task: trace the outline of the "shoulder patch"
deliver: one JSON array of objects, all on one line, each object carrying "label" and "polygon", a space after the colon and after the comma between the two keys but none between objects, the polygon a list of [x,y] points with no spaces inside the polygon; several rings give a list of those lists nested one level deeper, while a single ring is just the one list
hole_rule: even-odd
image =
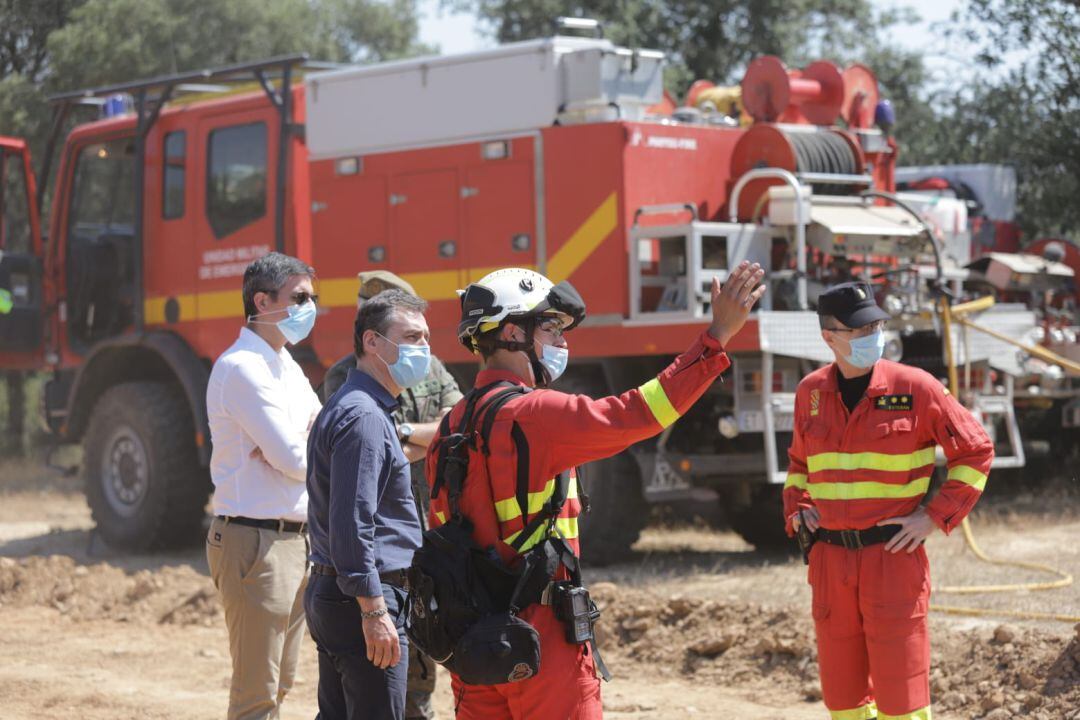
[{"label": "shoulder patch", "polygon": [[820,391],[817,387],[810,390],[809,399],[810,405],[809,416],[819,416],[820,396]]},{"label": "shoulder patch", "polygon": [[909,411],[913,409],[913,396],[910,394],[902,394],[900,395],[887,395],[878,397],[875,402],[875,406],[877,409],[893,411]]}]

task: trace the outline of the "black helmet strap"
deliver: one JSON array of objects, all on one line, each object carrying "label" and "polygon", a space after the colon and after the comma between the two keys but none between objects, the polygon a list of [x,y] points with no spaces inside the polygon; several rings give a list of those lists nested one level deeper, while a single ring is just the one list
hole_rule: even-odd
[{"label": "black helmet strap", "polygon": [[550,375],[539,359],[535,351],[534,335],[537,325],[537,318],[533,316],[521,318],[508,318],[500,325],[499,332],[502,326],[509,323],[519,326],[525,331],[526,337],[524,342],[497,339],[494,344],[495,348],[503,349],[513,352],[524,352],[529,359],[538,387],[547,387],[551,381]]}]

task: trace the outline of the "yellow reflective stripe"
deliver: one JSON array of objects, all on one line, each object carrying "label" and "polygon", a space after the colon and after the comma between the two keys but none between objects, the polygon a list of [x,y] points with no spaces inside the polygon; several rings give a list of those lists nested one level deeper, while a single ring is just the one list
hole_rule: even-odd
[{"label": "yellow reflective stripe", "polygon": [[906,471],[933,464],[935,459],[935,447],[931,446],[908,454],[890,454],[870,452],[852,453],[828,452],[807,457],[807,465],[810,473],[827,470],[859,470]]},{"label": "yellow reflective stripe", "polygon": [[926,707],[907,713],[896,715],[878,712],[877,716],[878,720],[932,720],[931,706]]},{"label": "yellow reflective stripe", "polygon": [[[556,521],[556,526],[563,538],[569,539],[578,537],[578,518],[574,517],[568,518],[558,518]],[[534,546],[544,538],[544,532],[547,527],[546,523],[535,530],[533,534],[521,547],[519,552],[523,553]],[[509,545],[513,543],[522,531],[518,531],[505,538],[504,542]],[[554,536],[557,534],[553,531],[550,535]]]},{"label": "yellow reflective stripe", "polygon": [[[527,512],[532,515],[540,511],[549,498],[553,495],[555,488],[555,478],[547,481],[542,491],[529,493]],[[511,497],[494,503],[497,517],[500,522],[506,522],[522,516],[516,497]],[[578,497],[577,480],[572,478],[569,484],[567,496],[568,500]]]},{"label": "yellow reflective stripe", "polygon": [[808,483],[807,490],[813,500],[844,500],[908,498],[925,494],[929,488],[930,478],[926,477],[917,479],[906,484],[900,485],[869,481],[842,483]]},{"label": "yellow reflective stripe", "polygon": [[793,473],[789,472],[784,486],[785,489],[793,487],[801,489],[806,489],[807,485],[807,475],[800,473]]},{"label": "yellow reflective stripe", "polygon": [[879,717],[875,703],[870,703],[866,705],[851,709],[836,711],[830,711],[831,720],[873,720]]},{"label": "yellow reflective stripe", "polygon": [[986,475],[969,466],[959,465],[949,469],[947,477],[948,480],[956,480],[969,485],[980,491],[984,489],[987,479]]},{"label": "yellow reflective stripe", "polygon": [[658,378],[654,378],[638,388],[650,410],[659,424],[664,428],[668,427],[679,418],[679,414],[669,400]]},{"label": "yellow reflective stripe", "polygon": [[440,511],[435,511],[435,515],[440,525],[446,523],[445,514]]}]

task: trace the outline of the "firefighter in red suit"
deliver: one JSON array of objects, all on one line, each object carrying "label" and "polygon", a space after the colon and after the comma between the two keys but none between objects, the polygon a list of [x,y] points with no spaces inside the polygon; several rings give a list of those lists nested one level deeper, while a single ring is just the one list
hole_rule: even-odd
[{"label": "firefighter in red suit", "polygon": [[[930,589],[928,562],[922,542],[937,529],[947,534],[960,523],[981,496],[993,458],[993,446],[982,426],[935,378],[922,370],[881,359],[884,346],[883,323],[889,316],[876,305],[870,285],[857,282],[834,286],[820,296],[818,308],[822,337],[835,355],[835,362],[808,375],[797,388],[795,407],[795,428],[784,495],[784,511],[789,534],[803,524],[817,536],[808,559],[823,699],[834,720],[930,720],[928,609]],[[934,466],[937,445],[943,449],[948,465],[947,478],[936,494],[924,503]]]},{"label": "firefighter in red suit", "polygon": [[[584,319],[584,302],[568,282],[555,285],[535,271],[514,268],[495,271],[463,291],[459,339],[484,361],[474,386],[481,388],[505,381],[538,389],[519,395],[498,409],[490,435],[486,468],[469,468],[460,501],[461,513],[472,523],[474,540],[480,548],[494,547],[502,560],[513,567],[548,529],[544,525],[516,551],[511,544],[553,492],[556,476],[579,465],[612,456],[638,441],[656,435],[686,412],[730,363],[723,348],[744,323],[751,308],[764,291],[760,266],[742,263],[722,287],[715,281],[712,290],[712,324],[657,377],[621,395],[597,399],[544,389],[564,371],[569,356],[565,333]],[[465,685],[454,675],[451,682],[459,720],[591,720],[602,717],[600,685],[588,644],[572,644],[551,606],[540,603],[527,606],[518,615],[539,631],[542,662],[537,676],[515,682],[490,686]],[[572,478],[566,500],[552,528],[578,556],[578,517],[583,508],[576,480]],[[515,496],[518,457],[512,435],[515,429],[529,440],[527,518]],[[445,491],[431,502],[430,525],[438,528],[450,515]],[[462,400],[450,413],[450,426],[455,426],[464,411]],[[436,462],[429,457],[428,482],[434,486]]]}]

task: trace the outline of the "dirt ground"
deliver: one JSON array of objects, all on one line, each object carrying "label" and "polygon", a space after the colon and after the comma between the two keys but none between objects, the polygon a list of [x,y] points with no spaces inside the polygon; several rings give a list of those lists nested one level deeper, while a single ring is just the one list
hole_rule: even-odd
[{"label": "dirt ground", "polygon": [[[227,701],[229,663],[226,634],[201,547],[174,554],[136,556],[114,553],[97,540],[77,480],[64,479],[33,464],[0,463],[0,716],[4,718],[137,718],[200,719],[223,716]],[[629,563],[589,571],[589,580],[605,611],[599,638],[615,679],[604,687],[605,717],[644,720],[693,717],[803,720],[828,717],[820,701],[805,569],[799,560],[756,553],[732,533],[683,525],[648,528]],[[1064,622],[933,614],[935,718],[1028,718],[1080,720],[1080,628]],[[990,555],[1046,563],[1080,576],[1080,493],[1067,485],[1054,491],[987,498],[974,518],[978,541]],[[1047,579],[1042,574],[977,563],[958,533],[929,543],[934,586],[1008,583]],[[1046,592],[934,596],[935,604],[1080,615],[1080,585]],[[317,676],[314,647],[308,643],[303,652],[299,679],[281,715],[287,720],[314,717]],[[453,717],[448,679],[442,675],[436,700],[440,718]]]}]

